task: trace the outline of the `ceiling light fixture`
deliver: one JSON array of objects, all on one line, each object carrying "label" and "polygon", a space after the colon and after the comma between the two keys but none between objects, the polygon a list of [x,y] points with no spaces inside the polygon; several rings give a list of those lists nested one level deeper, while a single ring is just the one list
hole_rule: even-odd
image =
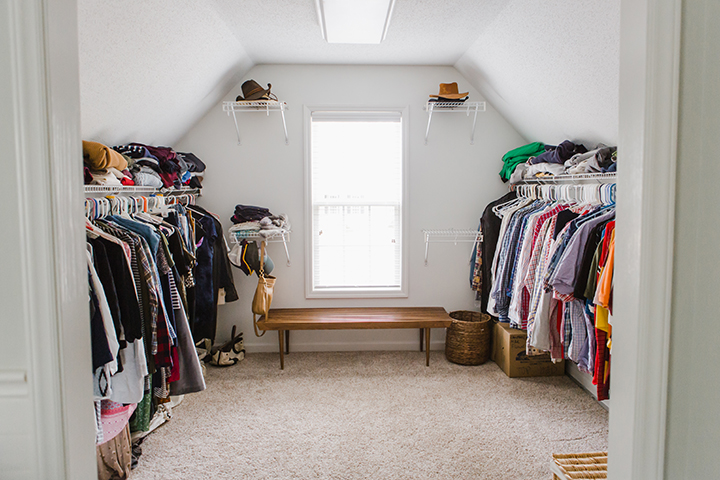
[{"label": "ceiling light fixture", "polygon": [[329,43],[364,44],[379,44],[385,39],[394,6],[396,0],[315,0],[321,31],[324,39]]}]

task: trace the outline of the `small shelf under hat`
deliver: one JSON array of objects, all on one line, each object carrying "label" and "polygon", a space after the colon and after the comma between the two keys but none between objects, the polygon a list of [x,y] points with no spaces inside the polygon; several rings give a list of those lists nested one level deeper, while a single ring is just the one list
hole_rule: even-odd
[{"label": "small shelf under hat", "polygon": [[282,102],[273,100],[254,100],[252,101],[229,101],[223,102],[223,109],[228,115],[232,114],[234,120],[238,141],[238,145],[241,145],[240,131],[236,115],[237,113],[256,112],[265,112],[269,117],[270,111],[279,111],[281,115],[285,138],[285,145],[289,144],[287,128],[285,116],[285,111],[289,109],[286,102]]},{"label": "small shelf under hat", "polygon": [[486,109],[486,102],[475,102],[445,101],[428,101],[425,105],[424,110],[428,112],[428,122],[425,137],[425,144],[427,144],[433,112],[456,112],[465,113],[469,117],[472,112],[473,114],[473,121],[470,140],[471,145],[474,144],[474,138],[477,115],[478,112],[484,112]]}]

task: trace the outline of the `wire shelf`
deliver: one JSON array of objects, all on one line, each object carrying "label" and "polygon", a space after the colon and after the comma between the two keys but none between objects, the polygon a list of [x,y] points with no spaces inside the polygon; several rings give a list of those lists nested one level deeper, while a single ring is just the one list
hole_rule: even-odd
[{"label": "wire shelf", "polygon": [[479,230],[467,229],[457,229],[452,228],[448,229],[422,230],[425,242],[425,267],[428,263],[429,243],[473,243],[473,250],[471,250],[471,256],[477,242],[482,240],[482,235]]},{"label": "wire shelf", "polygon": [[486,102],[450,102],[452,101],[436,102],[428,101],[425,105],[424,110],[428,112],[428,122],[425,137],[425,144],[427,145],[430,127],[432,120],[432,116],[434,112],[454,112],[465,113],[469,117],[472,111],[473,115],[473,122],[471,132],[470,144],[473,145],[478,112],[484,112],[486,109]]},{"label": "wire shelf", "polygon": [[264,241],[267,243],[283,243],[286,255],[287,265],[291,265],[287,243],[289,240],[290,230],[284,230],[281,232],[274,232],[264,236],[260,234],[260,231],[249,232],[245,231],[236,232],[230,231],[229,234],[232,240],[232,243],[237,244],[244,240],[259,240]]},{"label": "wire shelf", "polygon": [[279,111],[281,115],[283,125],[285,140],[285,145],[289,144],[285,113],[289,108],[285,102],[270,100],[256,100],[258,101],[238,102],[231,102],[229,101],[223,102],[223,111],[232,116],[234,121],[238,140],[238,145],[241,145],[240,130],[236,115],[237,113],[256,112],[265,112],[269,117],[270,111]]},{"label": "wire shelf", "polygon": [[283,111],[290,110],[286,102],[282,102],[271,100],[257,100],[259,101],[237,102],[233,102],[229,101],[223,102],[223,111],[227,112],[238,111],[285,110]]},{"label": "wire shelf", "polygon": [[535,177],[524,179],[511,185],[535,184],[560,183],[564,183],[571,182],[578,183],[582,182],[589,183],[597,182],[602,183],[616,183],[617,174],[613,172],[610,173],[598,173],[578,174],[572,175],[568,174],[552,176],[539,177]]},{"label": "wire shelf", "polygon": [[486,111],[486,102],[433,102],[429,101],[425,104],[424,111],[464,111],[469,113],[471,111]]},{"label": "wire shelf", "polygon": [[201,196],[201,189],[197,188],[165,189],[159,189],[154,187],[140,186],[116,186],[94,185],[84,185],[84,194],[118,195],[131,195],[135,194],[146,195],[163,195],[168,196],[189,194]]}]

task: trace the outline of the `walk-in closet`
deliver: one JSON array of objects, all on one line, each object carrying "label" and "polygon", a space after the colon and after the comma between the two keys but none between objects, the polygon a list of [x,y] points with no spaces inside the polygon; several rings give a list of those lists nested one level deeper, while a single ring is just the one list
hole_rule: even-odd
[{"label": "walk-in closet", "polygon": [[181,1],[5,0],[0,11],[0,106],[6,184],[2,191],[0,364],[0,479],[80,480],[221,479],[663,479],[720,477],[720,424],[713,409],[720,392],[712,367],[717,363],[720,251],[716,150],[720,150],[719,6],[711,0],[505,1],[412,2],[407,0]]}]

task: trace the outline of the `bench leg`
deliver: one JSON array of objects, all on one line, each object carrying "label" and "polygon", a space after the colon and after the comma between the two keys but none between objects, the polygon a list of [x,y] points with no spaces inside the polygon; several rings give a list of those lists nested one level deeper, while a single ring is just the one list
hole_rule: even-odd
[{"label": "bench leg", "polygon": [[425,328],[425,339],[426,361],[426,366],[429,366],[430,354],[430,335],[431,329],[429,328]]},{"label": "bench leg", "polygon": [[282,371],[284,368],[284,347],[283,343],[284,337],[284,331],[282,330],[278,330],[279,341],[280,363],[280,367]]},{"label": "bench leg", "polygon": [[420,351],[422,352],[424,348],[424,329],[422,328],[419,329],[420,335]]},{"label": "bench leg", "polygon": [[289,354],[290,333],[290,330],[285,330],[285,353],[288,354]]}]

